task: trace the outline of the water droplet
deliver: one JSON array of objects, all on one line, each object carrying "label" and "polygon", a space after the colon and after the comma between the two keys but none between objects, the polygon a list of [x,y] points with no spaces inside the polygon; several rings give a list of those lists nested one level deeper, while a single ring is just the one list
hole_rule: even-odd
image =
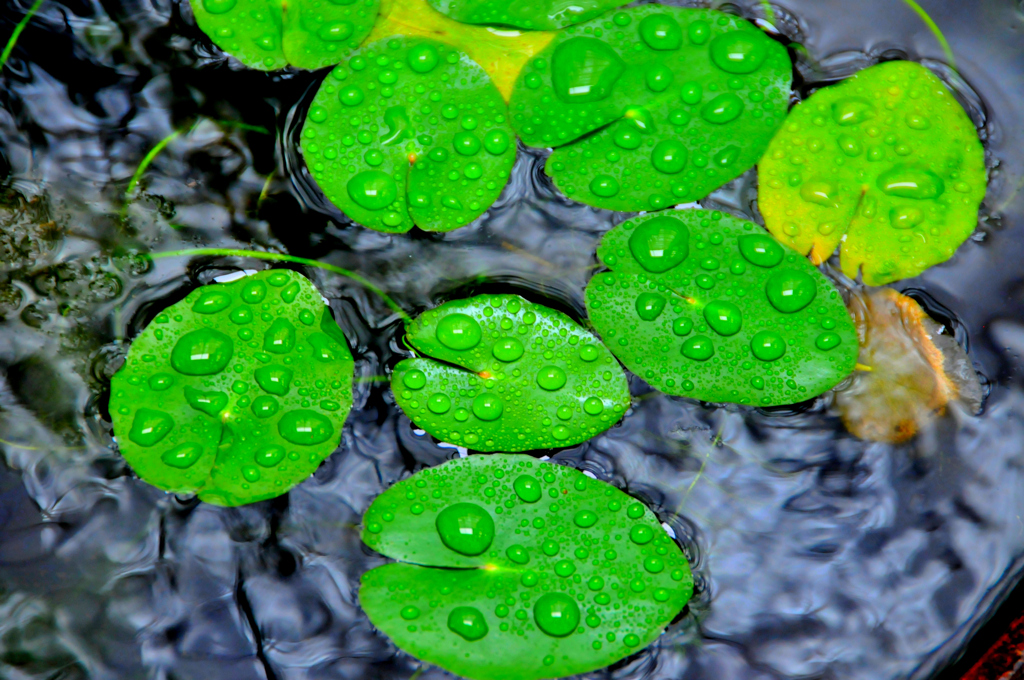
[{"label": "water droplet", "polygon": [[705,43],[710,35],[711,30],[710,26],[706,21],[698,20],[691,23],[688,28],[688,34],[691,42],[697,45],[701,45]]},{"label": "water droplet", "polygon": [[597,196],[604,198],[609,198],[615,196],[619,191],[619,185],[617,181],[609,175],[597,175],[591,182],[589,186],[591,192]]},{"label": "water droplet", "polygon": [[697,335],[684,342],[682,349],[682,354],[688,358],[698,361],[705,361],[711,358],[714,354],[714,347],[711,339],[703,335]]},{"label": "water droplet", "polygon": [[171,352],[171,365],[178,372],[189,376],[210,375],[221,372],[231,359],[233,351],[233,341],[224,334],[212,329],[200,329],[188,333],[180,338]]},{"label": "water droplet", "polygon": [[742,327],[742,313],[736,305],[725,301],[712,301],[705,306],[703,314],[710,327],[716,332],[724,336],[730,336],[736,334]]},{"label": "water droplet", "polygon": [[330,439],[334,433],[334,428],[328,418],[314,411],[308,410],[293,410],[283,415],[278,424],[278,432],[285,440],[298,445],[310,446],[322,443]]},{"label": "water droplet", "polygon": [[944,193],[945,187],[943,180],[936,174],[928,170],[922,170],[906,166],[897,166],[887,172],[880,175],[877,181],[877,185],[886,195],[920,200],[937,198]]},{"label": "water droplet", "polygon": [[732,165],[738,159],[741,152],[740,147],[733,145],[729,145],[715,154],[712,160],[715,165],[722,168],[726,168]]},{"label": "water droplet", "polygon": [[599,355],[597,348],[593,345],[588,344],[580,347],[579,354],[580,359],[586,362],[591,362],[597,359]]},{"label": "water droplet", "polygon": [[760,331],[753,336],[750,343],[752,353],[758,359],[762,361],[774,361],[780,358],[785,354],[786,348],[786,344],[782,337],[777,333],[770,331]]},{"label": "water droplet", "polygon": [[850,157],[855,157],[860,155],[863,151],[863,145],[855,138],[848,135],[843,135],[838,138],[837,142],[843,153]]},{"label": "water droplet", "polygon": [[492,350],[493,356],[499,360],[506,363],[515,361],[523,355],[524,351],[524,346],[520,341],[514,338],[502,338],[497,340]]},{"label": "water droplet", "polygon": [[480,326],[472,317],[459,313],[447,314],[438,324],[435,333],[436,339],[446,347],[453,350],[462,351],[471,349],[479,344],[482,334]]},{"label": "water droplet", "polygon": [[478,419],[490,422],[498,419],[501,415],[503,411],[503,403],[498,397],[488,394],[480,394],[474,400],[472,404],[472,412]]},{"label": "water droplet", "polygon": [[276,445],[269,445],[258,450],[255,454],[255,462],[261,466],[267,468],[274,467],[284,460],[286,453],[283,447]]},{"label": "water droplet", "polygon": [[660,294],[649,292],[645,292],[638,296],[635,303],[636,312],[639,317],[647,321],[654,321],[661,315],[667,302],[666,298]]},{"label": "water droplet", "polygon": [[600,101],[608,97],[612,89],[625,69],[625,64],[616,52],[602,40],[586,37],[576,37],[560,44],[555,50],[552,60],[552,81],[556,96],[562,100],[571,103]]},{"label": "water droplet", "polygon": [[263,349],[268,352],[279,354],[285,354],[291,352],[294,347],[296,339],[296,330],[292,323],[286,319],[282,318],[276,318],[264,335]]},{"label": "water droplet", "polygon": [[660,172],[667,174],[675,174],[680,172],[685,167],[688,157],[688,153],[684,145],[677,141],[673,140],[663,140],[656,145],[652,151],[651,158],[652,165]]},{"label": "water droplet", "polygon": [[188,404],[193,408],[214,417],[218,417],[220,413],[228,403],[228,397],[225,393],[214,391],[202,391],[186,386],[184,389],[184,395]]},{"label": "water droplet", "polygon": [[623,643],[629,647],[637,647],[640,643],[640,639],[636,634],[630,633],[625,635],[623,639]]},{"label": "water droplet", "polygon": [[577,603],[569,596],[563,593],[547,593],[538,599],[534,606],[534,619],[537,626],[546,634],[553,637],[566,637],[575,631],[580,621],[580,612]]},{"label": "water droplet", "polygon": [[560,368],[556,366],[550,365],[542,368],[538,373],[536,380],[538,385],[543,389],[549,391],[555,391],[560,389],[566,384],[567,378],[566,373]]},{"label": "water droplet", "polygon": [[203,0],[202,5],[205,10],[211,14],[222,14],[227,12],[234,8],[236,4],[236,0]]},{"label": "water droplet", "polygon": [[634,126],[625,122],[621,122],[616,127],[613,138],[613,142],[620,148],[630,150],[638,148],[642,143],[642,139],[641,132]]},{"label": "water droplet", "polygon": [[875,117],[876,111],[873,105],[866,100],[858,98],[844,98],[832,104],[832,115],[835,122],[841,126],[850,126],[855,125]]},{"label": "water droplet", "polygon": [[634,502],[629,505],[626,512],[627,516],[631,519],[638,519],[645,514],[645,510],[644,505],[638,502]]},{"label": "water droplet", "polygon": [[587,398],[584,403],[584,412],[590,415],[595,416],[603,412],[604,408],[604,403],[600,398],[591,396]]},{"label": "water droplet", "polygon": [[837,187],[833,184],[829,182],[820,180],[813,180],[803,184],[800,189],[800,194],[804,201],[831,208],[838,208],[837,195]]},{"label": "water droplet", "polygon": [[669,68],[663,65],[657,65],[648,70],[646,77],[646,83],[648,88],[654,92],[660,93],[664,91],[671,85],[673,78],[673,73]]},{"label": "water droplet", "polygon": [[435,521],[435,526],[442,543],[454,552],[469,556],[479,555],[486,551],[494,540],[495,532],[494,522],[491,516],[484,508],[472,503],[461,502],[448,506],[439,513]]},{"label": "water droplet", "polygon": [[256,417],[263,419],[270,417],[276,414],[279,409],[279,404],[273,397],[262,395],[254,399],[251,406],[251,409]]},{"label": "water droplet", "polygon": [[483,614],[475,608],[466,606],[455,607],[450,613],[447,621],[448,629],[470,642],[479,640],[485,637],[489,630]]},{"label": "water droplet", "polygon": [[503,153],[508,149],[510,141],[507,133],[501,130],[493,130],[485,136],[484,143],[485,148],[491,155],[499,155]]},{"label": "water droplet", "polygon": [[911,129],[918,130],[928,130],[931,126],[930,120],[925,116],[918,114],[908,114],[906,117],[906,123]]},{"label": "water droplet", "polygon": [[639,545],[644,545],[650,542],[654,536],[653,530],[649,526],[641,524],[633,526],[630,531],[630,539],[635,543]]},{"label": "water droplet", "polygon": [[409,66],[415,73],[424,74],[431,72],[436,66],[439,60],[439,56],[435,47],[426,43],[421,43],[411,48],[408,53],[407,60]]},{"label": "water droplet", "polygon": [[403,374],[402,379],[403,385],[411,390],[418,390],[423,388],[426,383],[426,376],[420,369],[414,369]]},{"label": "water droplet", "polygon": [[572,575],[576,570],[576,566],[572,561],[565,559],[557,561],[554,567],[555,575],[565,578]]},{"label": "water droplet", "polygon": [[419,608],[415,606],[411,605],[407,605],[400,610],[400,616],[405,620],[415,620],[420,616],[421,612]]},{"label": "water droplet", "polygon": [[824,351],[830,351],[841,344],[841,337],[837,334],[833,332],[823,332],[816,337],[815,344],[817,348]]},{"label": "water droplet", "polygon": [[[267,290],[266,285],[261,281],[253,281],[246,284],[241,294],[244,301],[250,304],[256,304],[260,302],[265,298]],[[251,310],[248,318],[251,318]]]},{"label": "water droplet", "polygon": [[667,14],[660,13],[647,16],[640,23],[638,29],[641,38],[651,49],[661,51],[678,49],[682,42],[682,31],[677,21]]},{"label": "water droplet", "polygon": [[894,208],[890,211],[890,221],[893,228],[898,229],[910,229],[920,224],[925,218],[924,212],[918,208],[907,206],[903,206]]},{"label": "water droplet", "polygon": [[574,517],[574,523],[581,528],[588,528],[596,524],[598,520],[597,514],[589,510],[579,510]]},{"label": "water droplet", "polygon": [[174,428],[174,421],[169,415],[161,411],[147,408],[139,408],[135,415],[128,437],[133,443],[146,447],[150,447],[161,441]]},{"label": "water droplet", "polygon": [[273,395],[284,396],[289,391],[293,374],[293,370],[277,365],[270,365],[257,368],[254,373],[257,384],[265,391]]},{"label": "water droplet", "polygon": [[751,234],[738,237],[739,248],[742,255],[747,261],[759,267],[770,268],[780,264],[784,255],[784,251],[781,245],[771,237],[763,234]]},{"label": "water droplet", "polygon": [[170,374],[164,373],[158,373],[153,375],[148,379],[147,383],[151,390],[156,391],[163,391],[170,388],[174,382],[174,378]]},{"label": "water droplet", "polygon": [[200,314],[213,314],[221,311],[230,305],[232,301],[232,297],[228,294],[220,291],[206,291],[193,305],[192,310]]},{"label": "water droplet", "polygon": [[341,89],[339,93],[339,99],[342,104],[346,106],[356,106],[364,102],[365,96],[361,88],[355,85],[351,85]]},{"label": "water droplet", "polygon": [[649,556],[644,561],[644,569],[650,573],[655,574],[662,572],[664,569],[664,562],[661,558],[654,556]]},{"label": "water droplet", "polygon": [[807,273],[795,270],[784,270],[772,274],[765,285],[765,291],[770,304],[782,313],[794,313],[804,308],[814,300],[817,291],[814,279]]},{"label": "water droplet", "polygon": [[339,21],[323,25],[318,31],[317,34],[320,39],[329,42],[337,42],[345,40],[352,35],[353,29],[352,24],[346,21]]},{"label": "water droplet", "polygon": [[676,336],[685,336],[691,332],[693,325],[692,319],[684,318],[678,318],[673,321],[673,331]]},{"label": "water droplet", "polygon": [[435,393],[428,398],[427,402],[427,406],[430,411],[438,416],[448,412],[451,407],[451,399],[446,395],[442,393]]},{"label": "water droplet", "polygon": [[670,270],[685,260],[689,252],[689,230],[683,222],[673,217],[660,216],[646,221],[635,229],[629,239],[629,248],[636,261],[646,270],[653,273],[660,273]]},{"label": "water droplet", "polygon": [[506,555],[510,561],[516,564],[522,565],[529,562],[529,555],[527,550],[524,546],[517,544],[513,544],[506,549]]},{"label": "water droplet", "polygon": [[355,203],[367,210],[381,210],[394,203],[398,195],[397,185],[391,176],[380,170],[367,170],[357,174],[350,179],[347,184],[347,190],[350,197]]},{"label": "water droplet", "polygon": [[740,74],[750,73],[758,69],[767,56],[766,41],[762,34],[751,31],[734,31],[720,35],[711,41],[710,52],[712,60],[720,69],[729,73]]},{"label": "water droplet", "polygon": [[454,149],[463,156],[471,156],[477,154],[482,146],[480,141],[472,132],[460,132],[455,134],[453,141]]}]

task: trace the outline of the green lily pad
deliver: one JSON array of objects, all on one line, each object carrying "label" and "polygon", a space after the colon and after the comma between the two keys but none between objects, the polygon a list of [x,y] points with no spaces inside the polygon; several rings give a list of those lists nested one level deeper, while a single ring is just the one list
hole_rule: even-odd
[{"label": "green lily pad", "polygon": [[546,163],[546,171],[567,196],[592,206],[621,211],[651,210],[701,198],[754,166],[787,113],[792,67],[786,50],[747,21],[714,10],[674,8],[653,4],[629,9],[563,30],[520,74],[510,104],[513,123],[526,145],[557,148]]},{"label": "green lily pad", "polygon": [[353,360],[344,336],[314,286],[302,276],[287,270],[270,270],[231,282],[202,286],[163,312],[133,341],[123,367],[112,377],[110,410],[121,453],[140,477],[160,489],[177,493],[197,493],[201,500],[218,505],[235,506],[279,496],[308,477],[338,445],[343,424],[352,405]]},{"label": "green lily pad", "polygon": [[564,314],[513,295],[485,295],[449,302],[422,314],[407,329],[406,342],[428,357],[405,359],[394,368],[391,386],[397,402],[414,423],[436,437],[480,451],[517,451],[572,446],[603,432],[620,420],[631,401],[624,373],[614,357],[598,339]]},{"label": "green lily pad", "polygon": [[468,224],[486,211],[502,192],[515,161],[516,142],[503,99],[483,69],[456,48],[421,38],[395,38],[372,44],[332,71],[322,84],[308,112],[302,135],[302,151],[308,168],[327,197],[356,222],[382,232],[406,232],[415,224],[428,231],[448,231]]},{"label": "green lily pad", "polygon": [[493,454],[453,460],[395,484],[374,501],[364,516],[363,541],[376,551],[401,562],[372,569],[361,578],[360,602],[372,623],[409,654],[472,680],[528,680],[569,676],[605,667],[653,643],[691,597],[694,582],[685,556],[648,508],[614,487],[567,467],[538,461],[526,455]]},{"label": "green lily pad", "polygon": [[590,20],[613,8],[627,4],[630,0],[574,0],[568,3],[561,0],[430,0],[432,8],[462,23],[509,26],[531,30],[555,30]]},{"label": "green lily pad", "polygon": [[844,273],[853,279],[862,271],[864,283],[875,286],[918,275],[929,267],[949,259],[976,228],[979,206],[985,195],[987,181],[983,147],[971,120],[943,83],[920,64],[898,61],[867,68],[844,82],[818,91],[793,109],[782,130],[772,142],[759,166],[759,204],[769,230],[780,240],[820,264],[841,245],[840,263]]},{"label": "green lily pad", "polygon": [[859,347],[854,326],[837,289],[801,255],[783,246],[755,224],[715,212],[697,210],[657,212],[630,220],[607,232],[598,248],[598,258],[613,271],[594,275],[585,291],[589,319],[619,359],[632,371],[663,392],[714,402],[729,402],[762,406],[791,404],[809,399],[835,386],[854,369]]},{"label": "green lily pad", "polygon": [[286,2],[282,0],[189,0],[199,27],[215,44],[250,68],[261,70],[276,70],[291,66],[304,69],[316,69],[336,64],[359,45],[372,29],[380,8],[380,0],[297,0]]}]

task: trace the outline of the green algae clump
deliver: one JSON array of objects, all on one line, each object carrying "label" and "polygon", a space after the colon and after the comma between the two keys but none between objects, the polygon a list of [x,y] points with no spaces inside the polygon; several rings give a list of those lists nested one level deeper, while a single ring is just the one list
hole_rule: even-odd
[{"label": "green algae clump", "polygon": [[353,360],[344,336],[314,286],[299,274],[286,270],[269,270],[231,282],[203,286],[159,314],[131,344],[124,366],[112,377],[110,409],[120,451],[138,475],[153,486],[175,493],[197,493],[201,500],[217,505],[235,506],[279,496],[309,476],[338,445],[344,421],[352,405]]},{"label": "green algae clump", "polygon": [[985,195],[987,180],[983,148],[973,123],[945,85],[923,65],[898,60],[873,66],[838,84],[822,89],[794,108],[759,165],[759,205],[767,227],[779,240],[820,264],[839,247],[842,271],[852,279],[861,274],[866,284],[876,286],[914,276],[950,258],[976,228],[979,206]]},{"label": "green algae clump", "polygon": [[560,312],[530,302],[517,295],[483,295],[446,303],[421,315],[408,326],[406,340],[411,347],[427,356],[403,360],[394,369],[391,384],[397,403],[415,424],[440,439],[481,451],[517,451],[572,446],[605,431],[621,419],[631,400],[623,371],[607,348],[594,336]]},{"label": "green algae clump", "polygon": [[585,291],[589,319],[613,352],[634,373],[662,392],[713,402],[729,402],[759,406],[785,405],[807,400],[833,387],[854,370],[858,351],[857,333],[837,289],[802,256],[774,239],[755,224],[714,211],[686,210],[654,213],[629,220],[606,233],[596,254],[611,271],[595,274]]},{"label": "green algae clump", "polygon": [[453,460],[399,482],[375,499],[363,517],[362,539],[369,547],[397,561],[364,573],[358,598],[370,621],[407,653],[471,680],[536,680],[574,675],[599,669],[635,653],[654,642],[692,596],[693,580],[686,557],[647,507],[618,489],[569,467],[539,461],[527,455],[494,454]]}]

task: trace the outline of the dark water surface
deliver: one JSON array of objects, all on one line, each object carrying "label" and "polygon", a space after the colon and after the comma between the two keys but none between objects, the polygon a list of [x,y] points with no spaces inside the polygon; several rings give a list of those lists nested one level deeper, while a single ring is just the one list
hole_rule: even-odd
[{"label": "dark water surface", "polygon": [[[164,307],[216,276],[263,262],[212,258],[143,260],[138,253],[204,246],[274,250],[354,268],[387,290],[412,314],[457,294],[513,290],[580,318],[599,236],[626,217],[565,202],[542,175],[543,153],[523,151],[504,195],[483,219],[452,234],[388,236],[350,225],[311,185],[296,150],[297,129],[321,76],[309,73],[270,75],[244,70],[204,42],[185,7],[170,0],[48,0],[22,36],[0,82],[0,174],[12,176],[0,199],[0,574],[0,678],[171,678],[196,680],[410,678],[420,666],[369,626],[356,601],[358,577],[383,561],[359,542],[357,525],[370,500],[397,479],[458,454],[418,433],[395,407],[382,377],[403,354],[398,317],[366,290],[317,269],[303,270],[327,297],[357,356],[357,398],[339,448],[312,478],[282,498],[232,510],[170,497],[133,477],[116,452],[107,411],[109,381],[134,335]],[[960,75],[948,68],[938,42],[900,0],[788,0],[773,7],[782,40],[806,46],[797,66],[799,97],[884,57],[922,60],[948,81],[981,128],[994,176],[978,230],[950,262],[895,286],[913,293],[965,345],[989,392],[981,415],[953,414],[910,444],[896,447],[860,441],[843,432],[828,397],[769,412],[661,396],[633,378],[634,408],[619,426],[592,441],[554,455],[653,503],[695,560],[699,594],[657,645],[594,677],[708,680],[791,678],[866,680],[929,677],[951,659],[1015,582],[1024,564],[1024,267],[1024,15],[1016,0],[922,0],[951,42]],[[756,220],[753,171],[702,202]],[[151,164],[135,200],[125,207],[124,193],[144,154],[177,129],[182,131]],[[5,36],[28,7],[28,0],[8,0],[0,15]],[[712,5],[752,18],[764,16],[760,2]],[[418,677],[451,677],[432,667]]]}]

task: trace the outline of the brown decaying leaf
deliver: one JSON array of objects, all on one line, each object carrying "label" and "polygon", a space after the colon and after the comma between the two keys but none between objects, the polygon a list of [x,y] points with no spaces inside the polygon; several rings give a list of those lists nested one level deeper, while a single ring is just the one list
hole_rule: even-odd
[{"label": "brown decaying leaf", "polygon": [[889,288],[882,288],[851,296],[849,304],[858,332],[861,349],[858,362],[864,370],[858,371],[849,387],[836,393],[836,404],[849,431],[862,439],[900,444],[909,440],[931,419],[942,414],[950,402],[958,402],[973,413],[980,409],[982,394],[978,379],[965,352],[952,336],[941,334],[942,327],[928,316],[916,301]]}]

